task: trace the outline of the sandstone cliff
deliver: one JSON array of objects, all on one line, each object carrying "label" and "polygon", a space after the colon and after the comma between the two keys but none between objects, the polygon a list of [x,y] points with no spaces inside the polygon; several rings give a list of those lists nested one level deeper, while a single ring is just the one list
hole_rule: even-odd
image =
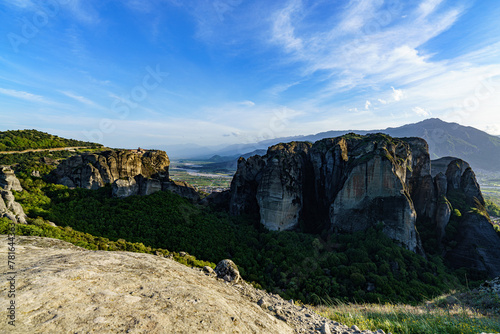
[{"label": "sandstone cliff", "polygon": [[[238,169],[233,179],[229,206],[231,214],[258,213],[262,224],[270,230],[284,230],[301,229],[307,232],[353,232],[366,230],[371,227],[381,228],[386,235],[413,251],[424,254],[417,228],[417,219],[430,222],[438,240],[444,239],[453,208],[448,198],[462,198],[466,207],[484,211],[484,201],[473,171],[465,161],[453,158],[444,158],[431,163],[426,142],[419,138],[392,138],[386,135],[378,134],[363,136],[350,134],[342,137],[321,140],[314,143],[296,142],[271,146],[264,156],[255,156],[239,160]],[[486,216],[467,212],[462,219],[456,247],[447,253],[450,262],[458,267],[466,256],[473,259],[467,262],[469,267],[485,271],[494,276],[500,269],[500,240]],[[485,246],[479,246],[481,238],[485,240]]]},{"label": "sandstone cliff", "polygon": [[148,195],[161,190],[169,190],[195,201],[199,201],[199,196],[194,188],[186,184],[171,181],[169,177],[169,170],[170,160],[165,152],[153,150],[142,152],[135,152],[128,150],[113,150],[100,153],[90,153],[74,156],[61,162],[49,176],[50,181],[72,187],[79,187],[89,189],[97,189],[111,183],[113,196],[118,197],[127,197],[133,195]]},{"label": "sandstone cliff", "polygon": [[[304,229],[317,232],[327,227],[330,231],[351,232],[365,230],[371,226],[382,225],[386,234],[405,245],[408,249],[416,251],[419,246],[419,239],[415,228],[416,212],[410,194],[410,182],[418,183],[420,175],[424,169],[413,161],[420,161],[422,153],[418,152],[418,160],[410,146],[426,145],[423,140],[411,139],[411,143],[407,141],[391,138],[385,135],[360,136],[351,134],[343,137],[322,140],[313,144],[297,142],[276,145],[270,148],[264,157],[256,156],[240,162],[231,186],[231,194],[230,211],[234,214],[249,212],[258,208],[261,222],[267,228],[273,230],[288,230],[297,228],[302,220]],[[428,152],[423,159],[428,161]],[[411,184],[415,189],[419,184]]]},{"label": "sandstone cliff", "polygon": [[15,175],[13,170],[9,167],[5,166],[0,166],[0,217],[4,217],[9,219],[17,223],[22,223],[26,224],[26,215],[21,205],[15,201],[15,198],[12,192],[12,190],[20,192],[23,191],[20,182]]},{"label": "sandstone cliff", "polygon": [[[305,307],[299,307],[276,296],[254,288],[243,281],[233,284],[197,269],[192,269],[164,257],[145,254],[122,252],[88,251],[56,239],[33,237],[16,237],[16,248],[15,299],[8,298],[6,293],[0,294],[0,304],[6,305],[15,300],[16,312],[15,327],[8,324],[6,319],[0,322],[0,332],[5,333],[197,333],[315,333],[360,333],[355,330],[321,317]],[[7,253],[6,236],[1,235],[0,253],[4,259]],[[10,281],[4,280],[0,283],[4,292],[12,289]]]}]

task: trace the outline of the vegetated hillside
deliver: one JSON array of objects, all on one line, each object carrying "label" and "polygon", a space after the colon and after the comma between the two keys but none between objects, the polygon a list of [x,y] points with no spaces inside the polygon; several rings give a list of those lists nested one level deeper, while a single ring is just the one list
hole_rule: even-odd
[{"label": "vegetated hillside", "polygon": [[17,170],[22,170],[28,174],[35,173],[43,175],[48,173],[56,168],[59,160],[65,159],[83,152],[97,152],[102,150],[102,147],[91,149],[78,149],[70,151],[68,150],[53,151],[49,152],[45,151],[34,151],[22,153],[10,153],[0,154],[0,165],[17,165]]},{"label": "vegetated hillside", "polygon": [[[30,170],[21,170],[22,165],[17,165],[17,174],[25,191],[16,193],[16,200],[21,203],[32,222],[39,225],[27,229],[26,234],[55,236],[71,232],[71,230],[50,227],[42,223],[42,219],[49,220],[62,227],[66,226],[85,233],[75,237],[82,238],[81,244],[89,248],[99,249],[126,248],[159,248],[178,251],[185,251],[200,259],[217,262],[225,258],[232,258],[238,265],[242,275],[246,280],[289,299],[296,299],[311,303],[319,303],[325,300],[337,298],[347,300],[378,302],[390,301],[415,302],[434,296],[460,285],[459,279],[465,279],[465,270],[453,274],[444,266],[440,256],[432,256],[426,259],[402,248],[377,229],[371,229],[362,233],[330,235],[267,231],[261,227],[257,217],[246,216],[234,217],[225,212],[215,211],[208,207],[200,207],[170,192],[158,192],[148,196],[133,196],[123,199],[112,198],[110,186],[96,190],[74,189],[48,183],[41,178],[30,176]],[[126,247],[124,239],[132,243]]]},{"label": "vegetated hillside", "polygon": [[70,226],[75,230],[115,241],[122,239],[147,246],[187,252],[207,261],[217,262],[224,258],[230,258],[237,263],[244,278],[288,299],[292,298],[315,304],[329,298],[343,298],[350,300],[417,302],[426,296],[437,295],[452,286],[457,286],[458,279],[449,274],[437,256],[429,261],[399,246],[379,231],[375,230],[347,235],[338,235],[327,238],[317,235],[294,232],[275,232],[262,230],[254,217],[232,217],[227,214],[196,206],[182,198],[169,192],[158,192],[149,196],[134,196],[124,199],[111,198],[110,188],[102,188],[95,191],[83,189],[70,190],[63,186],[46,184],[41,179],[23,178],[22,185],[27,191],[15,195],[30,217],[40,216],[62,226]]},{"label": "vegetated hillside", "polygon": [[0,132],[0,151],[21,151],[31,149],[47,149],[69,147],[100,147],[103,145],[94,143],[70,139],[63,138],[36,130],[10,130],[8,131]]},{"label": "vegetated hillside", "polygon": [[52,230],[42,223],[42,219],[53,221],[57,225],[85,233],[83,242],[90,248],[104,249],[118,247],[124,240],[145,245],[129,247],[159,248],[178,251],[185,251],[199,258],[213,262],[229,257],[238,264],[244,278],[288,299],[298,299],[311,304],[334,298],[349,300],[377,302],[391,301],[416,302],[459,286],[461,280],[481,279],[480,275],[464,270],[452,271],[446,268],[438,252],[433,252],[427,259],[403,248],[387,237],[377,226],[362,232],[347,234],[284,232],[266,231],[255,216],[232,217],[227,213],[191,204],[187,200],[167,191],[158,192],[148,196],[132,196],[125,199],[112,198],[110,186],[96,190],[74,189],[48,183],[42,178],[31,176],[34,168],[28,161],[14,167],[25,191],[15,193],[16,200],[21,203],[32,222],[39,222],[38,228],[28,229],[25,233],[37,235],[40,229],[59,234],[68,230]]}]

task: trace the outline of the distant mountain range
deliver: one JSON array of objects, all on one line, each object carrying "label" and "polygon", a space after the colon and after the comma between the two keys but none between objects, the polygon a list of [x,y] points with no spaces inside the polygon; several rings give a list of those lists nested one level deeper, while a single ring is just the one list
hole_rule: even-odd
[{"label": "distant mountain range", "polygon": [[[475,170],[500,171],[500,137],[491,135],[475,128],[454,123],[448,123],[436,118],[432,118],[417,123],[404,125],[400,127],[388,128],[381,130],[351,130],[329,131],[311,135],[278,138],[245,145],[231,145],[211,155],[217,155],[217,163],[221,164],[226,161],[235,160],[235,156],[243,155],[257,150],[261,150],[280,142],[301,141],[307,141],[314,142],[323,138],[336,137],[352,132],[363,135],[370,133],[384,133],[394,137],[419,137],[424,139],[428,142],[431,159],[435,159],[448,156],[458,157],[468,162]],[[209,155],[198,157],[208,159]]]}]

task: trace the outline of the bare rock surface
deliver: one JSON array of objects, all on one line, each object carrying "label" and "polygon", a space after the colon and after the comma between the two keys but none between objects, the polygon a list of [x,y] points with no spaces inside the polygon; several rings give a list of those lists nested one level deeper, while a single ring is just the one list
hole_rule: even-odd
[{"label": "bare rock surface", "polygon": [[5,217],[17,223],[21,223],[26,224],[26,215],[21,205],[16,201],[12,190],[20,192],[23,191],[20,182],[15,175],[13,170],[7,166],[2,166],[0,169],[0,217]]},{"label": "bare rock surface", "polygon": [[0,188],[2,188],[7,191],[13,190],[16,191],[23,191],[23,188],[21,186],[20,182],[15,175],[13,170],[8,166],[0,166]]},{"label": "bare rock surface", "polygon": [[78,187],[89,189],[97,189],[111,183],[113,197],[123,198],[135,195],[149,195],[159,191],[170,191],[195,202],[199,201],[200,197],[195,188],[184,182],[177,182],[169,179],[169,169],[170,161],[166,152],[158,150],[112,150],[98,153],[89,153],[73,156],[63,161],[58,165],[56,170],[52,171],[49,176],[50,181],[65,185],[71,188]]},{"label": "bare rock surface", "polygon": [[[307,308],[297,306],[279,297],[254,288],[241,280],[236,284],[231,284],[200,269],[193,269],[161,256],[124,252],[89,251],[56,239],[33,237],[16,237],[16,244],[16,326],[12,327],[5,321],[0,322],[0,332],[5,333],[224,333],[321,333],[327,327],[331,333],[355,333],[352,329],[319,316]],[[5,259],[7,250],[6,235],[1,235],[0,252]],[[1,284],[3,292],[8,289],[5,267]],[[0,294],[0,304],[8,305],[7,294]]]},{"label": "bare rock surface", "polygon": [[114,188],[115,195],[119,197],[124,197],[132,195],[151,193],[151,184],[147,180],[154,179],[161,181],[169,181],[169,168],[170,160],[166,153],[162,151],[155,150],[135,152],[130,150],[112,150],[99,153],[88,153],[71,157],[61,162],[57,167],[50,175],[51,181],[65,185],[69,187],[78,187],[90,189],[96,189],[107,184],[114,184],[118,182]]},{"label": "bare rock surface", "polygon": [[[421,245],[415,226],[417,217],[414,204],[411,198],[412,189],[420,188],[424,176],[430,173],[430,162],[427,145],[422,139],[415,138],[395,139],[382,134],[376,134],[365,136],[351,134],[343,137],[323,139],[314,143],[296,142],[275,145],[269,148],[266,155],[240,159],[237,171],[231,184],[230,213],[236,214],[259,212],[261,222],[267,229],[280,231],[298,229],[302,220],[305,231],[318,233],[325,229],[332,231],[349,232],[362,231],[381,223],[387,235],[403,244],[407,248],[415,252]],[[433,187],[430,176],[426,182]]]}]

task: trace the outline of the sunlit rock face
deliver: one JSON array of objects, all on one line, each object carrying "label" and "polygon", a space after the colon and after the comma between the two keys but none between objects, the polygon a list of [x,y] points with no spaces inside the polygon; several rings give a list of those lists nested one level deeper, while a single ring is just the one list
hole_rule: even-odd
[{"label": "sunlit rock face", "polygon": [[309,143],[290,143],[272,147],[268,152],[268,157],[262,172],[261,180],[257,188],[256,198],[259,208],[261,223],[270,230],[289,230],[295,228],[299,223],[300,212],[303,206],[303,186],[304,182],[303,178],[306,171],[307,159],[307,153],[310,147]]},{"label": "sunlit rock face", "polygon": [[170,162],[166,153],[162,151],[148,151],[139,153],[131,150],[115,150],[98,153],[77,155],[65,160],[58,165],[57,169],[52,172],[50,176],[55,183],[60,183],[72,187],[78,187],[90,189],[96,189],[107,184],[112,184],[118,180],[129,180],[140,175],[144,178],[154,177],[159,179],[168,180],[169,175],[168,170]]},{"label": "sunlit rock face", "polygon": [[[306,142],[295,142],[271,146],[264,156],[254,156],[246,160],[241,157],[231,186],[230,213],[235,214],[259,214],[261,224],[268,229],[281,231],[299,229],[306,232],[348,233],[367,230],[372,227],[380,229],[388,236],[410,250],[423,253],[422,247],[416,227],[417,219],[429,221],[439,243],[444,237],[453,209],[447,197],[452,193],[459,193],[470,206],[484,206],[484,201],[474,174],[466,162],[450,157],[431,162],[426,141],[419,138],[394,138],[381,134],[363,136],[349,134],[341,137],[324,139],[313,144]],[[485,235],[493,244],[497,237],[491,225],[476,222],[485,218],[465,216],[463,222],[465,229],[478,238]],[[473,261],[477,264],[491,257],[473,249],[473,244],[464,241],[466,237],[458,240],[457,250],[449,253],[460,258],[471,250],[480,255]],[[488,270],[495,273],[494,264]],[[493,257],[487,263],[495,263]]]},{"label": "sunlit rock face", "polygon": [[92,154],[85,154],[74,156],[61,162],[56,169],[48,176],[52,182],[62,184],[72,188],[77,187],[89,189],[97,189],[107,184],[111,185],[113,197],[123,198],[134,195],[150,195],[159,191],[170,191],[188,199],[193,202],[198,202],[200,197],[196,189],[187,183],[170,180],[169,175],[169,169],[170,161],[168,156],[164,151],[154,150],[115,150]]},{"label": "sunlit rock face", "polygon": [[409,184],[412,177],[412,151],[409,143],[380,134],[368,136],[349,135],[337,138],[321,140],[315,143],[295,142],[271,146],[264,157],[256,156],[239,162],[238,169],[232,184],[231,212],[235,214],[258,210],[261,223],[270,230],[292,230],[302,225],[305,230],[316,231],[326,228],[332,231],[351,232],[365,230],[371,226],[382,225],[388,235],[404,244],[408,249],[416,250],[419,240],[415,229],[416,213],[409,192]]},{"label": "sunlit rock face", "polygon": [[15,197],[12,191],[20,192],[24,190],[23,189],[13,170],[8,166],[0,166],[0,217],[7,218],[16,223],[21,223],[25,224],[27,223],[26,219],[27,217],[20,203],[16,202]]},{"label": "sunlit rock face", "polygon": [[53,182],[62,184],[72,188],[77,187],[89,189],[97,189],[108,184],[112,184],[113,194],[116,197],[127,197],[133,195],[148,195],[158,191],[162,190],[162,183],[169,183],[169,158],[165,152],[153,150],[149,151],[115,150],[98,153],[77,155],[65,160],[58,165],[57,169],[50,174],[50,178]]}]

